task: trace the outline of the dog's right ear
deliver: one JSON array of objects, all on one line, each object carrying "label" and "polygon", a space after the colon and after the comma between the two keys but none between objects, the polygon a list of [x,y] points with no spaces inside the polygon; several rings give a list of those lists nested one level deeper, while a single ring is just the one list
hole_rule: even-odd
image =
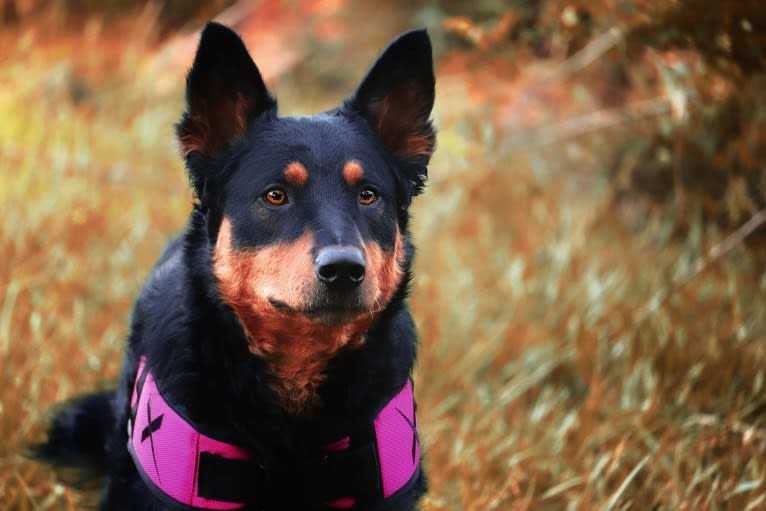
[{"label": "dog's right ear", "polygon": [[267,89],[260,73],[239,36],[229,28],[210,21],[203,30],[193,65],[187,77],[186,99],[187,109],[176,127],[182,151],[187,160],[193,156],[214,156],[227,147],[247,130],[249,123],[264,111],[276,107],[276,102]]}]

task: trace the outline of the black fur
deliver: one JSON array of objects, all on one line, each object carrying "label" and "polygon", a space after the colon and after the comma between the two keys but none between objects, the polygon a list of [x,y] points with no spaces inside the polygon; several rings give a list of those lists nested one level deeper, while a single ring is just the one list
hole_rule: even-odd
[{"label": "black fur", "polygon": [[63,403],[56,412],[55,417],[49,428],[47,442],[33,447],[30,454],[35,457],[43,459],[55,457],[60,465],[75,466],[88,463],[94,468],[104,470],[107,466],[106,444],[109,431],[114,423],[115,419],[112,403],[113,391],[104,391],[97,393],[89,394]]},{"label": "black fur", "polygon": [[[355,94],[339,108],[313,117],[278,118],[275,103],[239,37],[228,29],[211,22],[203,32],[198,53],[187,80],[187,109],[177,128],[185,153],[191,184],[197,199],[185,232],[165,249],[134,305],[129,339],[116,391],[94,394],[69,404],[54,420],[47,443],[36,448],[36,455],[55,462],[87,462],[106,469],[108,480],[100,503],[103,510],[157,510],[166,508],[144,485],[126,449],[129,403],[140,354],[145,356],[166,400],[205,432],[254,451],[263,465],[305,460],[320,446],[371,420],[410,376],[416,354],[415,328],[405,302],[414,250],[409,240],[407,206],[422,189],[435,134],[429,120],[434,86],[430,43],[424,30],[411,32],[394,41],[371,70]],[[322,407],[309,417],[287,413],[269,384],[271,378],[266,362],[249,351],[247,338],[234,311],[221,299],[212,268],[212,254],[223,217],[232,220],[235,244],[249,250],[293,241],[308,229],[315,234],[316,245],[361,243],[372,239],[385,250],[393,249],[397,227],[404,240],[404,276],[393,296],[368,329],[362,348],[342,351],[331,361],[318,391]],[[412,135],[431,143],[427,153],[408,154],[405,141],[381,135],[391,120],[381,118],[379,102],[404,83],[410,94],[393,94],[386,107],[417,110],[410,114]],[[328,170],[340,168],[351,159],[364,162],[365,180],[383,199],[373,208],[358,207],[358,190],[350,188]],[[422,476],[409,490],[365,509],[380,511],[413,509],[427,486]],[[284,184],[280,174],[286,163],[297,160],[308,162],[310,186],[295,190]],[[287,187],[292,202],[289,209],[266,206],[260,195],[274,183]]]}]

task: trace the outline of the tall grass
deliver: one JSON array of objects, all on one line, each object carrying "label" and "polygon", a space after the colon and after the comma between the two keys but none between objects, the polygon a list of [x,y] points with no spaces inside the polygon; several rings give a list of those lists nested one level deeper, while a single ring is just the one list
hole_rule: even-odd
[{"label": "tall grass", "polygon": [[[431,486],[424,510],[766,510],[766,423],[764,415],[764,294],[766,286],[756,246],[736,241],[709,255],[731,232],[704,221],[704,214],[690,207],[687,230],[679,231],[673,208],[656,208],[615,190],[608,174],[617,148],[669,120],[670,111],[642,124],[626,123],[588,134],[541,140],[494,117],[498,111],[526,112],[521,106],[500,104],[494,96],[531,97],[540,91],[534,68],[514,74],[497,73],[491,56],[472,62],[476,67],[467,75],[454,55],[444,54],[439,64],[436,118],[440,143],[427,192],[414,205],[414,235],[418,248],[412,306],[422,338],[416,376],[422,434]],[[47,412],[54,403],[108,383],[116,377],[132,299],[167,238],[182,228],[192,200],[172,136],[172,125],[181,109],[184,62],[157,73],[158,45],[150,21],[120,25],[119,31],[94,23],[82,32],[51,35],[29,26],[0,36],[5,53],[0,67],[0,301],[0,509],[79,509],[95,495],[62,485],[62,475],[22,458],[23,444],[42,438]],[[294,111],[317,111],[334,105],[362,74],[315,86],[310,102],[299,100],[312,63],[304,63],[278,80]],[[595,105],[584,99],[572,107],[571,97],[557,88],[534,106],[548,120],[558,111],[584,115]],[[560,87],[578,87],[577,76]]]}]

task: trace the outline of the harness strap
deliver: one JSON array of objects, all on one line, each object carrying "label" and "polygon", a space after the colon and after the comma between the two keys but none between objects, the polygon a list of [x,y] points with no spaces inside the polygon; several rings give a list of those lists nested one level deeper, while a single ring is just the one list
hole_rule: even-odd
[{"label": "harness strap", "polygon": [[282,509],[290,507],[301,507],[309,509],[348,509],[383,500],[403,490],[416,480],[420,470],[420,447],[415,416],[416,408],[410,379],[394,398],[388,402],[371,424],[361,431],[325,447],[326,453],[318,458],[294,464],[264,468],[258,464],[253,454],[238,446],[222,442],[199,432],[164,400],[148,367],[145,358],[141,357],[131,400],[131,419],[128,424],[128,449],[142,478],[158,497],[171,507],[188,510],[237,510],[254,503],[265,509]]},{"label": "harness strap", "polygon": [[368,443],[360,447],[328,454],[323,457],[292,465],[263,468],[252,462],[224,458],[203,453],[200,460],[199,483],[199,495],[212,500],[254,502],[267,509],[280,509],[294,507],[309,509],[343,507],[342,503],[351,501],[355,504],[370,503],[380,500],[382,496],[374,443]]},{"label": "harness strap", "polygon": [[146,366],[146,361],[142,358],[139,365],[137,383],[144,379],[140,391],[136,385],[133,402],[136,409],[134,420],[129,422],[128,449],[142,477],[161,498],[196,509],[217,510],[235,510],[244,507],[245,500],[222,500],[207,498],[199,493],[200,458],[203,453],[233,460],[253,460],[252,454],[235,445],[221,442],[199,432],[164,400],[159,391],[153,376]]},{"label": "harness strap", "polygon": [[200,496],[210,500],[236,502],[247,502],[255,496],[254,483],[258,478],[257,465],[250,461],[226,458],[203,451],[200,455],[198,477],[198,492]]}]

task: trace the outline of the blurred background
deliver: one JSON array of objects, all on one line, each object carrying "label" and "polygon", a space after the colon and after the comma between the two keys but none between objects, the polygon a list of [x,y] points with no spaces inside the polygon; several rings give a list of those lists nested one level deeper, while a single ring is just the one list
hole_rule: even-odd
[{"label": "blurred background", "polygon": [[109,385],[117,376],[132,301],[166,240],[183,228],[192,200],[172,129],[183,107],[183,86],[202,24],[213,17],[239,30],[286,115],[331,109],[352,92],[387,40],[405,29],[427,26],[435,46],[438,94],[434,117],[440,132],[427,192],[415,203],[413,234],[419,249],[411,304],[422,336],[417,376],[421,428],[431,485],[423,510],[766,510],[765,278],[766,163],[766,11],[759,0],[508,0],[504,1],[222,0],[0,0],[0,491],[0,510],[80,509],[93,501],[96,492],[65,487],[63,476],[22,457],[24,444],[41,439],[51,405],[85,391]]}]

